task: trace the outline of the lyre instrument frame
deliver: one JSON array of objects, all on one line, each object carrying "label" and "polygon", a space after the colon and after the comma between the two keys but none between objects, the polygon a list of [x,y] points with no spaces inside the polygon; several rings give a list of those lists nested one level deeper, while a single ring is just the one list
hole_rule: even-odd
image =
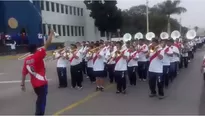
[{"label": "lyre instrument frame", "polygon": [[174,41],[175,40],[181,36],[180,32],[178,30],[174,30],[171,34],[171,39],[172,37]]}]

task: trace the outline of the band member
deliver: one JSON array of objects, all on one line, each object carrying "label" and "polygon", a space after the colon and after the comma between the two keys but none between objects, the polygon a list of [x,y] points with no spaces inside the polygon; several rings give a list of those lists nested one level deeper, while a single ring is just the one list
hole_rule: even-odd
[{"label": "band member", "polygon": [[54,35],[54,31],[52,30],[51,29],[50,34],[43,48],[40,48],[38,51],[36,45],[29,45],[29,52],[32,54],[26,58],[25,57],[22,73],[22,79],[21,86],[23,91],[25,91],[25,83],[26,75],[29,74],[31,78],[31,83],[37,96],[36,106],[36,110],[35,115],[44,115],[45,111],[47,94],[48,84],[46,77],[46,73],[44,61],[43,59],[45,58],[46,54],[46,50],[50,44]]},{"label": "band member", "polygon": [[169,41],[173,43],[172,44],[171,48],[173,52],[173,56],[171,60],[171,61],[173,64],[173,70],[172,75],[172,79],[177,77],[177,73],[179,60],[179,54],[180,56],[179,50],[174,44],[174,40]]},{"label": "band member", "polygon": [[114,74],[115,62],[114,57],[116,50],[114,50],[114,46],[110,46],[108,51],[106,53],[105,57],[107,60],[107,69],[110,81],[110,83],[113,83],[114,80],[116,83],[116,79],[114,78]]},{"label": "band member", "polygon": [[79,50],[78,50],[76,45],[75,44],[71,44],[71,52],[68,57],[70,62],[70,66],[71,78],[71,82],[72,88],[76,88],[76,85],[79,90],[82,89],[82,80],[83,76],[82,73],[82,69],[81,60],[82,62],[81,58],[81,54]]},{"label": "band member", "polygon": [[181,56],[182,54],[182,59],[181,63],[182,61],[182,67],[183,65],[186,69],[188,66],[188,52],[190,48],[189,47],[188,43],[185,41],[184,42],[182,47]]},{"label": "band member", "polygon": [[168,88],[169,82],[170,78],[169,80],[170,74],[169,76],[170,72],[170,59],[173,55],[173,52],[171,48],[171,43],[170,45],[167,41],[169,40],[162,40],[162,44],[161,44],[163,48],[164,52],[163,63],[163,77],[165,88]]},{"label": "band member", "polygon": [[130,85],[132,85],[136,86],[136,80],[137,76],[136,78],[136,73],[138,66],[138,61],[137,61],[139,57],[138,53],[139,52],[135,50],[135,46],[131,45],[129,50],[130,54],[129,58],[127,62],[128,62],[128,74],[130,82]]},{"label": "band member", "polygon": [[162,60],[164,56],[164,51],[160,45],[159,44],[158,40],[154,39],[152,41],[152,45],[154,48],[153,52],[151,52],[149,53],[150,59],[149,72],[148,77],[149,75],[149,84],[150,90],[151,92],[150,97],[155,97],[157,93],[156,92],[156,84],[157,82],[158,90],[159,99],[163,99],[164,98],[163,83],[163,78],[162,80],[163,72],[163,62]]},{"label": "band member", "polygon": [[55,54],[55,58],[58,59],[57,62],[57,71],[59,82],[59,88],[63,88],[67,87],[67,62],[68,64],[66,57],[66,53],[64,53],[66,52],[62,53],[62,50],[60,51]]},{"label": "band member", "polygon": [[[84,56],[85,58],[84,50],[84,46],[79,42],[77,42],[76,45],[78,50],[80,54],[79,59],[80,57],[81,64],[80,62],[82,73],[85,74],[86,74],[85,69],[85,65]],[[83,83],[83,76],[81,80]]]},{"label": "band member", "polygon": [[93,48],[93,46],[91,45],[89,45],[89,49],[88,51],[86,54],[86,58],[85,58],[87,61],[87,74],[91,82],[91,83],[95,83],[96,80],[94,75],[93,74],[93,53],[91,52],[89,52],[90,49],[91,51]]},{"label": "band member", "polygon": [[104,49],[103,51],[101,46],[100,48],[100,45],[96,43],[96,48],[93,55],[93,67],[94,75],[96,79],[96,83],[97,87],[96,86],[96,91],[101,90],[99,91],[104,91],[104,80],[105,76],[104,67]]},{"label": "band member", "polygon": [[127,49],[123,49],[122,47],[122,43],[121,42],[117,42],[116,44],[117,50],[115,53],[115,63],[116,61],[115,70],[115,76],[117,83],[117,92],[115,93],[121,93],[126,94],[126,77],[127,65],[127,61],[129,57],[129,51],[128,53]]},{"label": "band member", "polygon": [[140,48],[138,63],[138,69],[139,79],[145,81],[146,81],[147,73],[146,68],[147,64],[147,60],[146,55],[148,52],[148,47],[144,42],[145,40],[144,39],[140,39],[139,42],[139,50]]}]

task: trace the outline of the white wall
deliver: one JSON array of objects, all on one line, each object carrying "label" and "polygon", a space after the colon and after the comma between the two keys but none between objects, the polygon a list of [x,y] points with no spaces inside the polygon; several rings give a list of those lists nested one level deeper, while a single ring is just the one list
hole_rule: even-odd
[{"label": "white wall", "polygon": [[[48,0],[46,1],[51,1],[55,3],[58,3],[70,6],[74,6],[79,8],[83,8],[83,16],[80,15],[80,16],[72,14],[71,16],[70,12],[70,8],[68,8],[68,14],[65,13],[65,7],[64,9],[64,13],[61,13],[61,7],[59,8],[60,10],[59,14],[56,10],[56,5],[54,5],[55,9],[55,12],[52,12],[51,9],[51,2],[49,2],[50,10],[51,11],[46,11],[46,4],[44,1],[44,10],[42,10],[43,22],[43,24],[50,24],[63,25],[76,26],[80,27],[84,27],[84,36],[71,36],[71,26],[70,29],[70,36],[65,36],[61,36],[57,39],[54,39],[53,43],[54,42],[71,42],[82,41],[86,40],[91,41],[99,40],[100,38],[100,33],[94,24],[94,19],[89,16],[90,12],[90,11],[87,10],[85,4],[84,5],[83,1],[62,1],[52,0]],[[61,25],[61,33],[63,33],[63,28]],[[46,31],[48,34],[48,28],[46,25]],[[55,31],[58,32],[58,28],[57,27]],[[74,30],[74,35],[75,33],[75,28]],[[67,33],[67,29],[66,27],[66,31]],[[76,11],[77,13],[77,10]]]}]

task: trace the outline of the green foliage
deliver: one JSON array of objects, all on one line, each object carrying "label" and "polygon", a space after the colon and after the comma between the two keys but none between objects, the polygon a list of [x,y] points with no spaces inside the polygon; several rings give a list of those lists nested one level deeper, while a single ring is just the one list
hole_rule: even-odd
[{"label": "green foliage", "polygon": [[93,0],[91,3],[90,0],[85,0],[84,2],[87,8],[87,9],[91,10],[90,16],[95,19],[95,24],[98,29],[103,32],[116,32],[117,29],[121,27],[122,21],[121,10],[118,9],[116,5],[117,3],[117,1],[115,0],[109,1],[111,0],[105,0],[103,4],[101,0]]}]

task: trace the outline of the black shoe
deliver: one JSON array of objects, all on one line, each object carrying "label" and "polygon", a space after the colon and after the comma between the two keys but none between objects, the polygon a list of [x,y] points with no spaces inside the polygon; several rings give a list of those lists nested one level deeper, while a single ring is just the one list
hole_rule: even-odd
[{"label": "black shoe", "polygon": [[115,93],[118,94],[122,92],[118,91]]},{"label": "black shoe", "polygon": [[156,97],[156,94],[150,94],[149,97]]},{"label": "black shoe", "polygon": [[96,91],[99,91],[101,89],[98,87],[96,87]]},{"label": "black shoe", "polygon": [[100,91],[104,92],[102,91],[104,91],[104,87],[100,87]]}]

